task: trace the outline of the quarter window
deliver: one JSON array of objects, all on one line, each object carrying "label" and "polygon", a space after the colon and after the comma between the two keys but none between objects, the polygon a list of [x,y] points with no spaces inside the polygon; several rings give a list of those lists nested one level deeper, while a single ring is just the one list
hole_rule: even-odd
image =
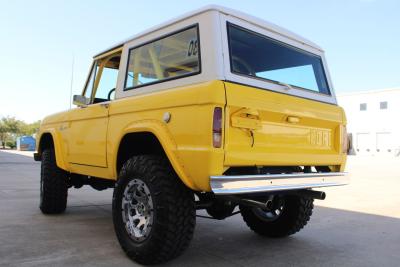
[{"label": "quarter window", "polygon": [[97,69],[98,69],[97,64],[96,62],[92,67],[92,68],[89,79],[88,79],[85,90],[84,91],[84,96],[89,99],[90,99],[92,94],[94,82],[95,77]]},{"label": "quarter window", "polygon": [[329,95],[330,93],[322,62],[321,57],[257,33],[232,24],[228,22],[228,34],[231,71],[236,74],[269,81],[275,83],[309,90]]},{"label": "quarter window", "polygon": [[131,49],[129,51],[127,73],[125,80],[125,89],[130,89],[165,81],[183,77],[200,73],[200,45],[197,25],[172,34],[168,36]]}]

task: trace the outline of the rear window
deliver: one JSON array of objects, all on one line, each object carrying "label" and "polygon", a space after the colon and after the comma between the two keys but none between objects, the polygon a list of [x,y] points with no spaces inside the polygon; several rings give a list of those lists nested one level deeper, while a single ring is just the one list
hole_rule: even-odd
[{"label": "rear window", "polygon": [[232,24],[228,22],[228,37],[229,43],[231,71],[236,74],[269,81],[275,83],[292,87],[313,91],[324,94],[330,95],[330,92],[320,57],[305,51],[273,39]]},{"label": "rear window", "polygon": [[125,80],[125,90],[131,89],[148,85],[197,74],[201,72],[200,65],[200,47],[198,29],[198,24],[168,35],[153,41],[131,49],[129,51],[127,73]]}]

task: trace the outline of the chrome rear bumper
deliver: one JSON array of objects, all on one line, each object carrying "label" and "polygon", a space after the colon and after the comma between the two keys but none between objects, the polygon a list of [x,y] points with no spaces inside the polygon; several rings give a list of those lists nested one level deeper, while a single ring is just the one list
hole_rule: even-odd
[{"label": "chrome rear bumper", "polygon": [[327,173],[306,173],[284,174],[247,175],[210,176],[210,183],[212,191],[217,195],[239,194],[263,192],[280,191],[305,189],[335,186],[345,185],[349,183],[349,177],[347,173],[341,172],[331,172]]}]

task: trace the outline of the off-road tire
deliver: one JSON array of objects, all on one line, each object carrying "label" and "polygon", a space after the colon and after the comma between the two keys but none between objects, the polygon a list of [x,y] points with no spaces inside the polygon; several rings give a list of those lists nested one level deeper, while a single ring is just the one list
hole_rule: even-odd
[{"label": "off-road tire", "polygon": [[40,210],[45,214],[58,214],[64,212],[66,208],[68,192],[67,173],[63,170],[57,167],[54,149],[50,148],[46,149],[42,152],[41,169],[40,192]]},{"label": "off-road tire", "polygon": [[260,235],[277,238],[291,235],[301,230],[307,223],[309,221],[312,214],[313,206],[313,199],[292,195],[287,195],[284,199],[285,202],[283,210],[279,217],[275,220],[271,221],[266,220],[255,214],[255,208],[240,206],[240,209],[243,219],[249,228]]},{"label": "off-road tire", "polygon": [[[180,255],[188,246],[193,236],[195,225],[196,209],[195,211],[194,195],[181,181],[172,168],[168,160],[164,157],[156,155],[142,155],[132,157],[123,166],[120,172],[119,177],[114,189],[112,208],[114,227],[117,237],[122,248],[131,259],[141,264],[153,264],[162,263],[172,259]],[[130,181],[135,179],[139,179],[144,182],[149,189],[153,205],[153,222],[151,230],[146,239],[139,242],[130,237],[123,222],[122,209],[122,199],[125,188]]]}]

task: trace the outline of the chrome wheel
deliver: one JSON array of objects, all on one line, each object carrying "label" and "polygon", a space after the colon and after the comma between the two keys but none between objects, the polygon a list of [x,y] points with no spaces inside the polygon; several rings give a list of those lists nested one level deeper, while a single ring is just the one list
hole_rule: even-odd
[{"label": "chrome wheel", "polygon": [[146,239],[149,235],[153,222],[153,201],[148,187],[142,180],[138,179],[134,179],[129,182],[125,188],[122,199],[122,218],[127,232],[132,239],[136,241],[142,241]]}]

